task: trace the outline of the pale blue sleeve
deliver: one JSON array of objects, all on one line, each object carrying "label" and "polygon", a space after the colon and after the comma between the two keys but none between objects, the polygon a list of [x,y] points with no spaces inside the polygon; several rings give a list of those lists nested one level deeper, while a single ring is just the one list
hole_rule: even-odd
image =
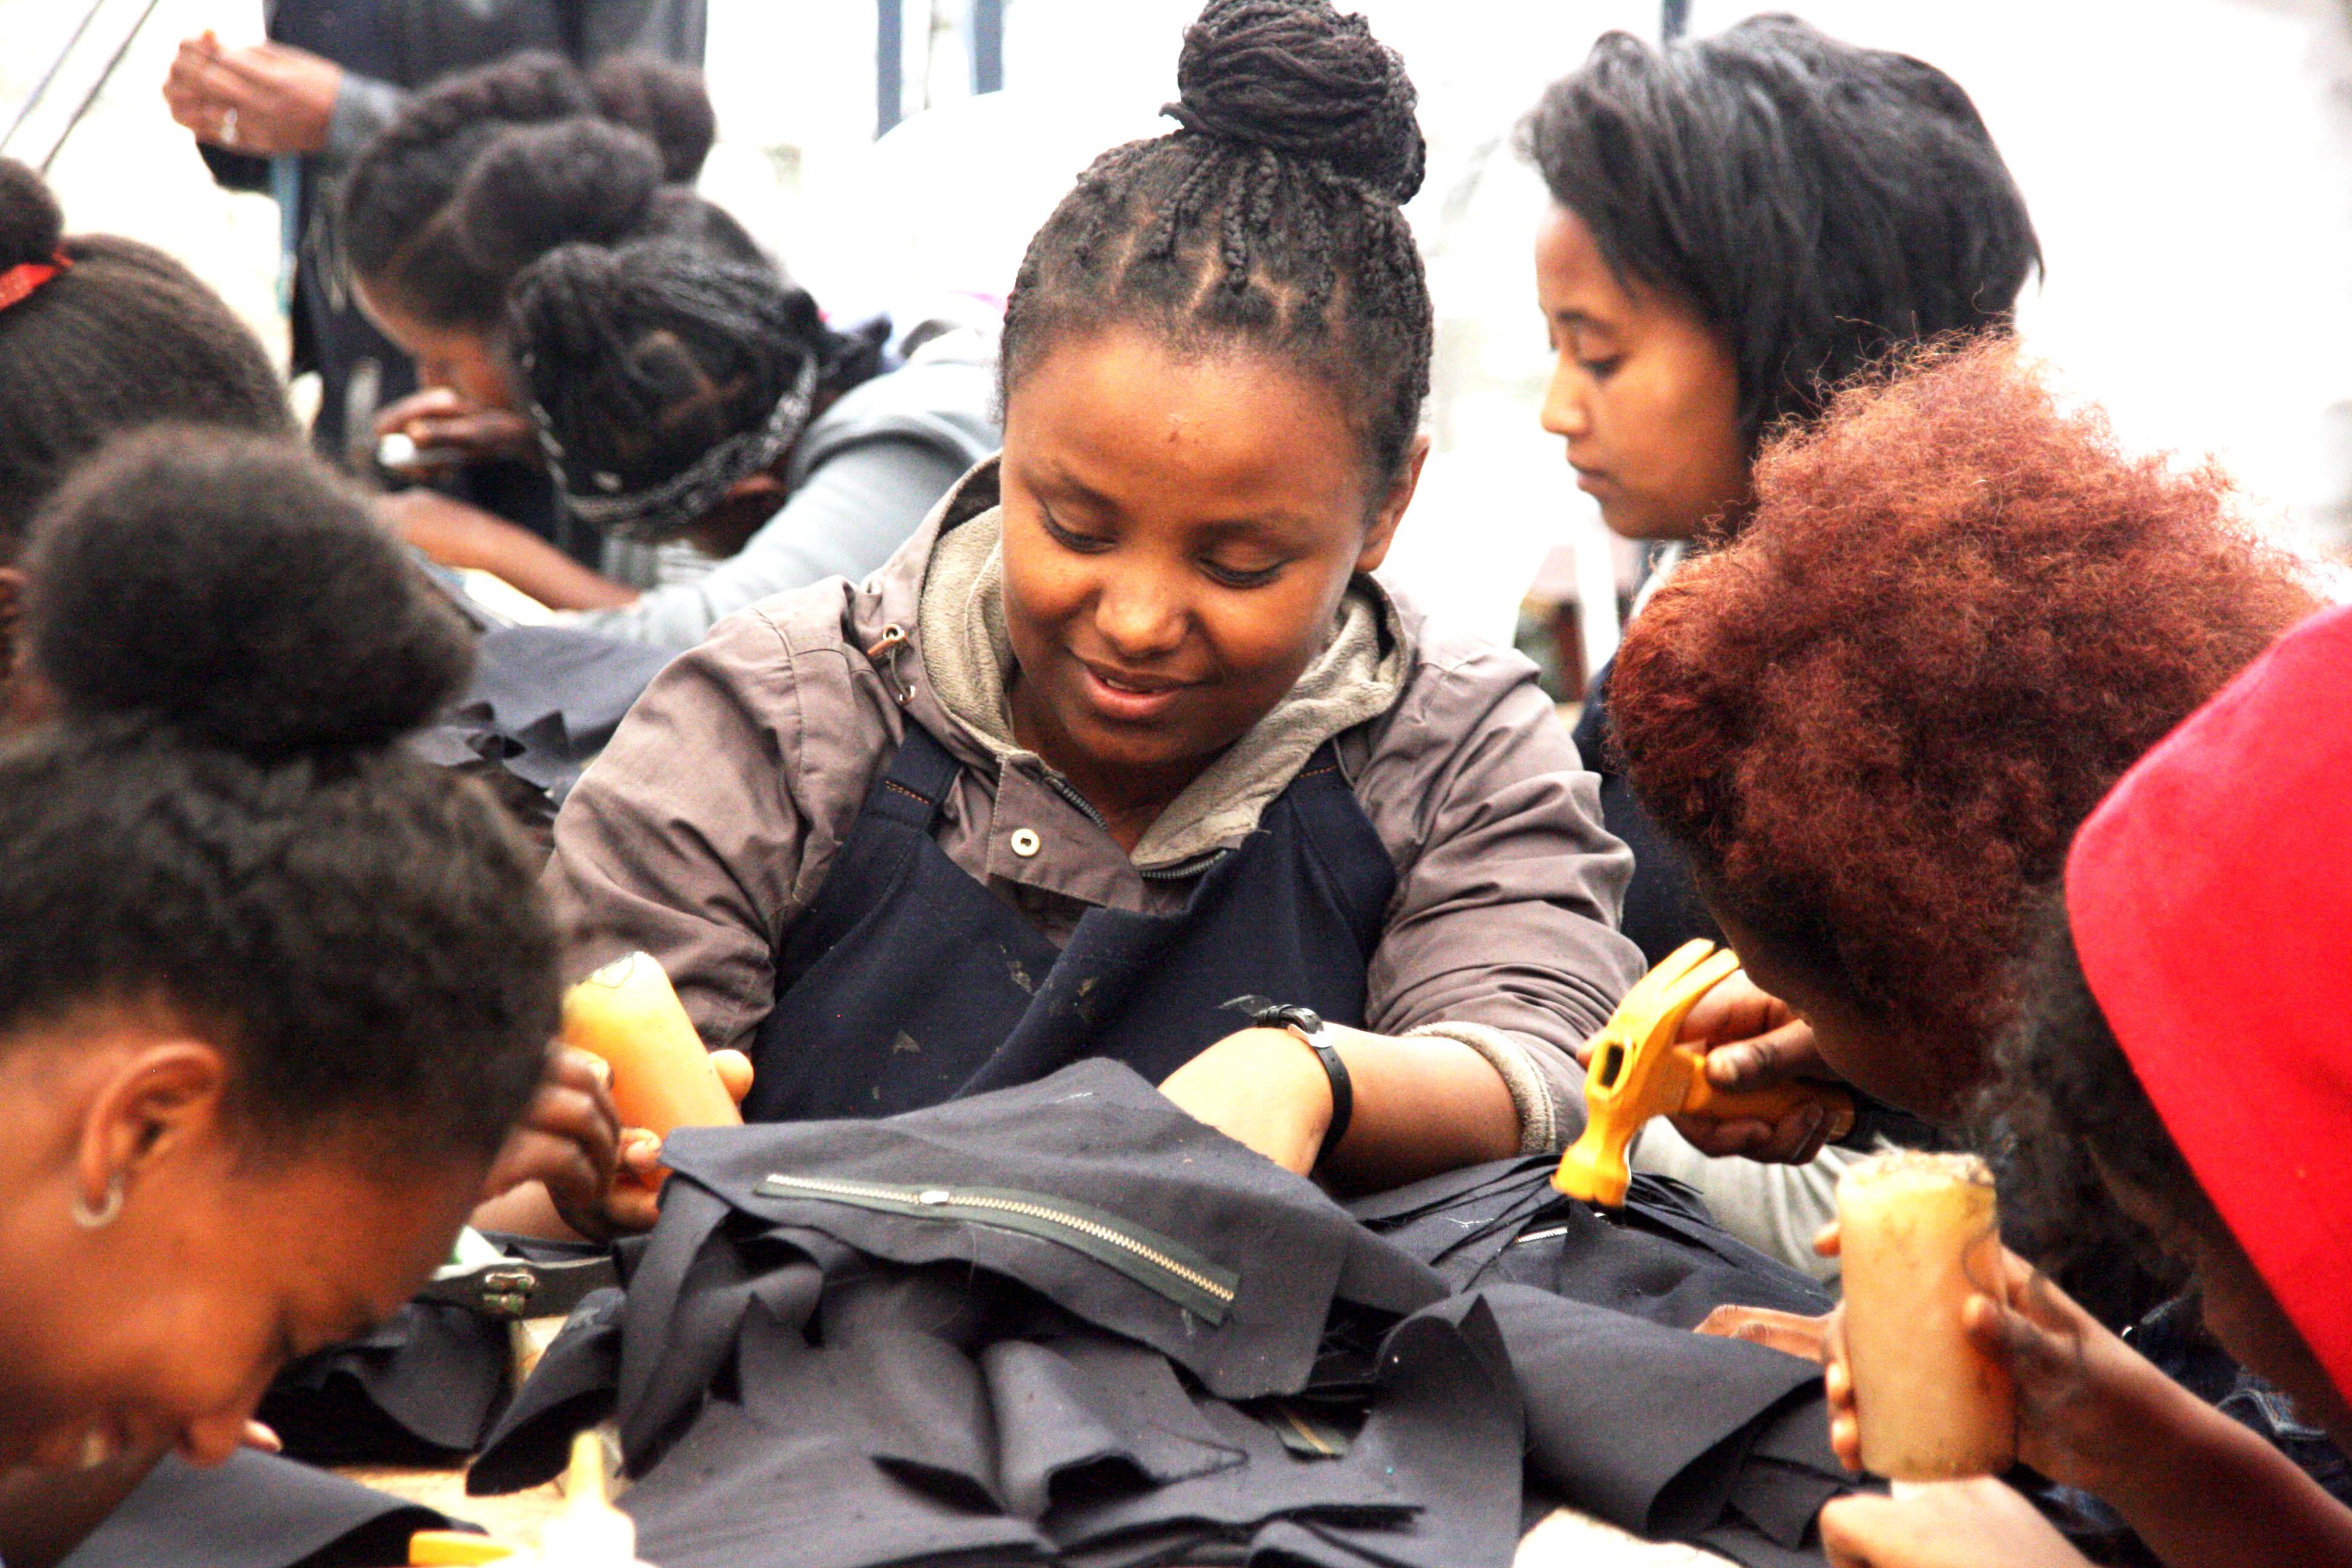
[{"label": "pale blue sleeve", "polygon": [[963,465],[934,447],[910,438],[883,437],[858,443],[823,461],[738,553],[698,579],[650,590],[631,605],[570,617],[570,625],[624,640],[675,648],[693,647],[720,618],[762,599],[835,576],[857,582],[884,563],[906,541],[963,471]]}]

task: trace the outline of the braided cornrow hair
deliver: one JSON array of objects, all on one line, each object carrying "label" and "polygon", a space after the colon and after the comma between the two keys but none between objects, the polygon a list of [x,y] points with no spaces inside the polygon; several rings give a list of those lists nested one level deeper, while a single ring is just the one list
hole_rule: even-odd
[{"label": "braided cornrow hair", "polygon": [[1178,67],[1179,101],[1165,108],[1179,130],[1110,150],[1087,169],[1030,243],[1006,308],[1002,376],[1007,396],[1055,339],[1123,322],[1146,325],[1179,344],[1241,339],[1284,355],[1326,380],[1360,418],[1372,464],[1383,479],[1401,471],[1429,387],[1433,313],[1421,259],[1400,206],[1422,184],[1425,147],[1413,115],[1416,94],[1397,54],[1372,37],[1362,16],[1339,14],[1327,0],[1213,0],[1186,32]]},{"label": "braided cornrow hair", "polygon": [[767,268],[733,259],[704,245],[655,238],[612,247],[573,244],[555,249],[519,274],[509,292],[505,331],[552,460],[583,494],[643,492],[671,481],[723,444],[754,437],[806,374],[819,403],[877,374],[883,362],[878,333],[843,333],[827,327],[815,300]]}]

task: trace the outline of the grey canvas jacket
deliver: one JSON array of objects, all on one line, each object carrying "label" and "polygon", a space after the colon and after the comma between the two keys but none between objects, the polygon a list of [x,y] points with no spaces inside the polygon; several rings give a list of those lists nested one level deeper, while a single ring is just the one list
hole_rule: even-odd
[{"label": "grey canvas jacket", "polygon": [[[988,709],[1003,676],[974,646],[1011,660],[988,621],[995,475],[992,460],[965,478],[902,550],[862,585],[832,580],[736,614],[656,678],[558,817],[547,887],[584,959],[642,947],[662,963],[709,1047],[744,1047],[774,1002],[774,950],[814,896],[908,719],[925,726],[964,764],[937,837],[949,857],[1061,942],[1092,905],[1155,913],[1180,908],[1209,858],[1241,840],[1318,743],[1336,735],[1341,767],[1397,871],[1397,885],[1367,977],[1367,1027],[1382,1034],[1444,1033],[1481,1052],[1510,1084],[1528,1150],[1553,1148],[1580,1129],[1580,1073],[1571,1055],[1642,972],[1639,952],[1613,929],[1632,858],[1600,826],[1594,784],[1524,658],[1427,624],[1402,595],[1366,578],[1349,590],[1328,647],[1287,697],[1165,813],[1129,858],[1043,761],[1010,744]],[[925,582],[951,574],[967,586],[959,594]],[[874,655],[895,627],[906,640]]]}]

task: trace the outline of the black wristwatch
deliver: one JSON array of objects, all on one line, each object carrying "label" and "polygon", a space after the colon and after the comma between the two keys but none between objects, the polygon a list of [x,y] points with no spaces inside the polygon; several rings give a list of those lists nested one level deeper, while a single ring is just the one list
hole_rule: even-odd
[{"label": "black wristwatch", "polygon": [[1351,1079],[1344,1061],[1329,1038],[1325,1022],[1316,1011],[1303,1005],[1276,1003],[1261,996],[1244,995],[1222,1004],[1224,1008],[1243,1013],[1255,1026],[1287,1029],[1313,1051],[1328,1077],[1331,1097],[1331,1115],[1313,1163],[1318,1169],[1345,1136],[1351,1120],[1353,1099]]}]

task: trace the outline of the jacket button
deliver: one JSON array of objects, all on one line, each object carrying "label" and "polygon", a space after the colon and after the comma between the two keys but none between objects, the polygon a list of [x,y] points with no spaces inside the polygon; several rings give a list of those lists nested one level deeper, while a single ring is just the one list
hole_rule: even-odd
[{"label": "jacket button", "polygon": [[1025,859],[1036,856],[1041,847],[1041,839],[1034,830],[1024,827],[1014,830],[1011,835],[1009,842],[1013,854]]}]

